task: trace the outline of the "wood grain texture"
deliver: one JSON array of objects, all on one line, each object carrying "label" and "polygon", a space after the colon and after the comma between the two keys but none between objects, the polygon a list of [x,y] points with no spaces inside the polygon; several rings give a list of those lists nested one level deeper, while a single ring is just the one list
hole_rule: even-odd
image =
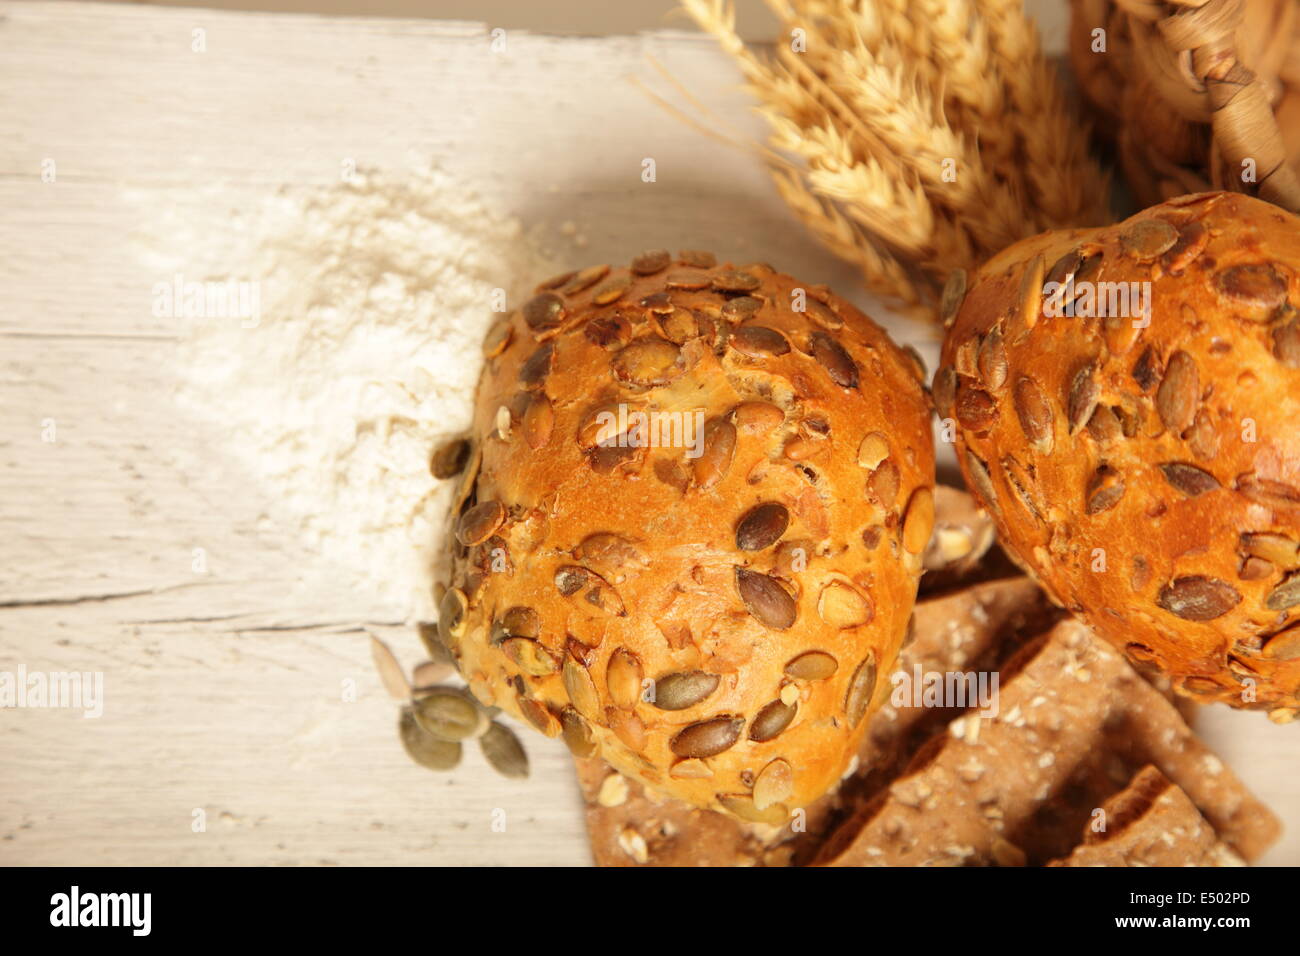
[{"label": "wood grain texture", "polygon": [[[583,864],[589,862],[574,774],[562,745],[527,735],[534,774],[523,785],[496,777],[472,748],[456,774],[439,777],[409,763],[395,738],[396,711],[371,667],[366,630],[382,635],[409,667],[421,656],[414,632],[278,525],[265,492],[223,452],[221,441],[176,408],[178,329],[150,312],[151,287],[162,279],[132,239],[172,215],[180,248],[186,243],[186,210],[210,203],[247,216],[279,189],[336,183],[344,160],[393,171],[434,162],[553,240],[574,263],[623,259],[648,246],[703,247],[740,260],[768,259],[809,281],[855,290],[852,272],[821,253],[784,209],[753,156],[696,133],[653,103],[638,82],[682,102],[646,59],[652,56],[744,137],[762,132],[730,64],[701,36],[671,33],[594,40],[509,33],[506,53],[493,54],[481,24],[322,18],[81,4],[0,4],[0,671],[103,671],[105,714],[94,720],[68,710],[8,709],[0,714],[0,864]],[[1297,734],[1251,715],[1215,714],[1215,746],[1281,815],[1300,824]],[[930,330],[895,321],[890,330],[934,359]],[[1269,859],[1300,862],[1300,834]],[[639,181],[642,158],[656,159],[658,182]],[[192,29],[206,30],[207,53],[191,52]],[[587,240],[583,249],[557,230],[567,221]],[[56,161],[57,181],[41,182],[43,160]],[[206,552],[207,573],[193,572],[194,548]],[[194,810],[206,811],[206,832],[192,831]],[[343,701],[344,681],[356,681],[357,701]],[[493,830],[494,810],[505,810],[505,831]],[[41,440],[52,419],[57,440]]]}]

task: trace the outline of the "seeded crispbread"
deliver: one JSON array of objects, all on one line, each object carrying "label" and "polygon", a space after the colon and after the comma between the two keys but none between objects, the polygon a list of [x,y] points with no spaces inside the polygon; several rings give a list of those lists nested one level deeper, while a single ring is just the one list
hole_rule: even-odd
[{"label": "seeded crispbread", "polygon": [[1219,838],[1186,793],[1153,766],[1148,765],[1138,773],[1124,790],[1107,800],[1085,830],[1083,841],[1064,859],[1052,861],[1049,865],[1073,867],[1088,866],[1245,866],[1245,861]]},{"label": "seeded crispbread", "polygon": [[905,773],[826,844],[817,861],[829,865],[1006,865],[1017,860],[1038,866],[1069,854],[1096,809],[1147,764],[1153,764],[1186,792],[1223,841],[1248,861],[1256,858],[1278,837],[1280,823],[1194,735],[1171,702],[1077,620],[1067,619],[1019,651],[1002,669],[999,714],[990,720],[963,714],[921,749]]}]

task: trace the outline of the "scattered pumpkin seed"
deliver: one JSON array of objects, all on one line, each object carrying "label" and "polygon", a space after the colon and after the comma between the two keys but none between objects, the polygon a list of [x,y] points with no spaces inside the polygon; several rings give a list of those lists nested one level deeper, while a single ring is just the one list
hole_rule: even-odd
[{"label": "scattered pumpkin seed", "polygon": [[725,751],[734,745],[739,738],[745,723],[743,718],[731,716],[720,716],[689,725],[675,735],[670,744],[670,749],[676,756],[701,758],[712,757]]},{"label": "scattered pumpkin seed", "polygon": [[933,492],[929,487],[920,487],[913,492],[904,516],[903,529],[903,542],[905,550],[912,554],[920,554],[926,547],[932,534],[935,518]]},{"label": "scattered pumpkin seed", "polygon": [[447,771],[453,769],[459,764],[463,749],[459,742],[440,739],[429,734],[420,727],[416,720],[412,706],[404,706],[401,710],[399,718],[399,736],[406,752],[415,763],[434,771]]},{"label": "scattered pumpkin seed", "polygon": [[504,318],[494,323],[486,334],[481,348],[484,358],[489,360],[498,356],[507,348],[513,337],[513,324],[509,318]]},{"label": "scattered pumpkin seed", "polygon": [[455,535],[462,545],[471,546],[480,544],[493,535],[504,522],[506,515],[506,510],[500,502],[489,500],[480,503],[471,508],[462,515],[457,524]]},{"label": "scattered pumpkin seed", "polygon": [[873,655],[868,655],[857,667],[847,689],[845,703],[845,713],[851,728],[855,728],[859,725],[869,709],[876,686],[877,674],[877,666]]},{"label": "scattered pumpkin seed", "polygon": [[842,345],[825,332],[817,331],[812,333],[809,340],[809,351],[813,358],[827,371],[833,382],[841,387],[850,389],[857,388],[859,381],[858,367]]},{"label": "scattered pumpkin seed", "polygon": [[797,704],[789,704],[778,698],[765,705],[755,717],[750,727],[749,738],[756,742],[764,742],[772,740],[789,727],[797,712]]},{"label": "scattered pumpkin seed", "polygon": [[438,635],[444,645],[454,652],[465,629],[465,622],[468,606],[466,595],[459,588],[449,588],[439,603]]},{"label": "scattered pumpkin seed", "polygon": [[958,382],[956,389],[956,397],[953,404],[955,417],[963,427],[976,432],[982,432],[988,429],[999,417],[998,407],[993,397],[986,391],[970,384],[971,380],[962,377]]},{"label": "scattered pumpkin seed", "polygon": [[545,704],[532,698],[520,695],[517,700],[520,711],[527,721],[547,737],[555,737],[560,735],[562,731],[562,724]]},{"label": "scattered pumpkin seed", "polygon": [[647,744],[646,728],[643,721],[635,712],[614,707],[607,707],[605,711],[606,722],[610,729],[622,743],[635,753],[639,754],[643,752]]},{"label": "scattered pumpkin seed", "polygon": [[774,502],[764,502],[750,509],[741,519],[737,526],[735,537],[736,547],[743,551],[759,551],[774,545],[785,532],[789,523],[789,511],[784,505]]},{"label": "scattered pumpkin seed", "polygon": [[535,450],[541,449],[549,442],[554,424],[554,411],[550,401],[543,393],[537,392],[530,396],[522,420],[522,428],[525,439],[530,447]]},{"label": "scattered pumpkin seed", "polygon": [[1040,252],[1030,260],[1022,274],[1019,288],[1017,309],[1013,316],[1013,333],[1010,337],[1012,344],[1016,344],[1021,336],[1034,328],[1042,312],[1042,298],[1044,281],[1045,263],[1044,256]]},{"label": "scattered pumpkin seed", "polygon": [[703,702],[716,690],[720,682],[718,675],[697,670],[670,673],[655,680],[653,706],[661,710],[670,711],[684,710]]},{"label": "scattered pumpkin seed", "polygon": [[759,278],[746,271],[735,269],[727,269],[714,275],[711,282],[713,289],[722,292],[746,293],[756,290],[761,284]]},{"label": "scattered pumpkin seed", "polygon": [[784,420],[784,412],[778,407],[768,402],[758,401],[749,401],[738,404],[733,410],[732,416],[735,427],[749,434],[765,434],[780,426]]},{"label": "scattered pumpkin seed", "polygon": [[1035,380],[1027,376],[1022,376],[1017,380],[1014,390],[1014,404],[1022,430],[1030,444],[1041,454],[1050,454],[1054,444],[1054,413],[1046,396]]},{"label": "scattered pumpkin seed", "polygon": [[1220,488],[1220,483],[1211,473],[1192,465],[1178,462],[1168,462],[1158,466],[1169,484],[1188,496],[1195,496]]},{"label": "scattered pumpkin seed", "polygon": [[838,669],[838,660],[828,652],[817,650],[812,650],[799,655],[787,662],[784,668],[784,673],[794,679],[815,681],[828,679],[835,674]]},{"label": "scattered pumpkin seed", "polygon": [[1159,415],[1166,428],[1179,434],[1191,424],[1199,401],[1199,379],[1197,366],[1194,359],[1186,351],[1178,350],[1170,356],[1163,378],[1156,394],[1155,403]]},{"label": "scattered pumpkin seed", "polygon": [[621,535],[605,532],[599,532],[587,536],[573,551],[574,557],[615,583],[619,582],[627,571],[641,569],[649,565],[645,555],[629,540]]},{"label": "scattered pumpkin seed", "polygon": [[518,666],[523,673],[536,677],[548,676],[558,670],[558,662],[552,654],[536,640],[522,637],[510,637],[502,642],[501,646],[506,656]]},{"label": "scattered pumpkin seed", "polygon": [[616,351],[626,346],[630,340],[632,332],[631,325],[626,318],[620,315],[592,319],[584,328],[584,337],[594,344],[608,351]]},{"label": "scattered pumpkin seed", "polygon": [[1276,312],[1286,301],[1287,281],[1271,263],[1233,265],[1218,272],[1214,278],[1214,286],[1220,297],[1226,300],[1242,317],[1255,322],[1265,322],[1271,320]]},{"label": "scattered pumpkin seed", "polygon": [[568,281],[564,284],[560,291],[566,295],[575,295],[589,288],[606,276],[611,271],[608,264],[594,266],[580,270]]},{"label": "scattered pumpkin seed", "polygon": [[603,282],[592,294],[592,302],[597,305],[605,305],[615,302],[625,294],[631,283],[630,277],[626,275],[617,275]]},{"label": "scattered pumpkin seed", "polygon": [[666,291],[658,291],[645,296],[638,303],[649,312],[657,314],[670,314],[675,308],[671,295]]},{"label": "scattered pumpkin seed", "polygon": [[588,574],[585,568],[571,565],[566,565],[557,569],[554,578],[556,588],[563,596],[572,596],[585,587],[588,579]]},{"label": "scattered pumpkin seed", "polygon": [[1262,655],[1269,660],[1291,661],[1300,659],[1300,626],[1293,625],[1269,638],[1262,650]]},{"label": "scattered pumpkin seed", "polygon": [[411,696],[411,687],[400,664],[392,652],[388,645],[371,635],[371,648],[372,658],[384,687],[393,698],[400,701],[408,701]]},{"label": "scattered pumpkin seed", "polygon": [[703,489],[713,488],[727,474],[734,456],[737,436],[735,427],[731,422],[719,417],[705,422],[702,453],[691,463],[696,487]]},{"label": "scattered pumpkin seed", "polygon": [[1086,494],[1085,512],[1089,515],[1095,515],[1114,507],[1124,495],[1126,487],[1119,472],[1110,465],[1102,464],[1094,472],[1090,479]]},{"label": "scattered pumpkin seed", "polygon": [[866,487],[869,497],[886,509],[892,508],[896,503],[901,481],[901,477],[897,467],[892,460],[886,458],[872,473],[867,480]]},{"label": "scattered pumpkin seed", "polygon": [[481,735],[486,729],[488,722],[486,715],[475,700],[458,688],[443,687],[429,689],[413,704],[415,720],[425,732],[442,740],[459,741]]},{"label": "scattered pumpkin seed", "polygon": [[635,708],[640,699],[643,670],[639,658],[626,648],[620,647],[612,655],[606,670],[606,682],[610,698],[615,706],[627,710]]},{"label": "scattered pumpkin seed", "polygon": [[552,277],[537,286],[537,290],[551,290],[560,287],[575,275],[575,271],[571,270]]},{"label": "scattered pumpkin seed", "polygon": [[1198,220],[1193,220],[1180,228],[1177,241],[1163,254],[1162,264],[1166,272],[1175,275],[1181,274],[1204,250],[1208,242],[1209,235],[1203,224]]},{"label": "scattered pumpkin seed", "polygon": [[786,354],[790,351],[790,347],[784,336],[773,329],[756,325],[742,325],[734,330],[728,341],[729,346],[742,354],[752,358],[771,358]]},{"label": "scattered pumpkin seed", "polygon": [[1262,478],[1253,472],[1238,477],[1236,484],[1237,491],[1252,501],[1274,509],[1286,511],[1300,506],[1300,488],[1275,480]]},{"label": "scattered pumpkin seed", "polygon": [[652,387],[666,384],[681,375],[684,370],[680,349],[674,344],[656,336],[635,339],[616,354],[612,360],[611,367],[616,377],[622,382],[641,387]]},{"label": "scattered pumpkin seed", "polygon": [[1240,538],[1242,547],[1248,554],[1257,556],[1287,570],[1300,566],[1300,555],[1296,541],[1281,534],[1266,532],[1255,532],[1251,533],[1243,533]]},{"label": "scattered pumpkin seed", "polygon": [[681,345],[699,334],[698,324],[694,314],[685,309],[676,308],[661,319],[660,323],[663,333],[667,339],[677,345]]},{"label": "scattered pumpkin seed", "polygon": [[631,263],[631,271],[638,275],[650,275],[663,270],[672,262],[671,254],[665,249],[656,249],[643,252],[635,257]]},{"label": "scattered pumpkin seed", "polygon": [[1072,249],[1059,258],[1047,272],[1045,276],[1045,285],[1055,283],[1061,288],[1053,295],[1057,302],[1063,302],[1070,282],[1077,272],[1084,260],[1081,249],[1077,248]]},{"label": "scattered pumpkin seed", "polygon": [[554,353],[554,342],[547,342],[534,351],[521,365],[518,376],[521,386],[527,389],[537,389],[542,387],[552,368]]},{"label": "scattered pumpkin seed", "polygon": [[486,760],[497,772],[506,777],[516,779],[528,778],[529,772],[529,763],[525,750],[517,737],[509,728],[498,722],[492,721],[485,732],[479,739],[479,746]]},{"label": "scattered pumpkin seed", "polygon": [[1170,249],[1178,241],[1178,232],[1172,224],[1160,218],[1142,219],[1128,227],[1120,236],[1120,244],[1123,251],[1139,261],[1152,261]]},{"label": "scattered pumpkin seed", "polygon": [[[433,663],[453,665],[454,661],[447,648],[441,641],[436,623],[422,622],[417,625],[417,631],[422,645]],[[444,586],[438,597],[439,602],[445,597],[447,590]]]},{"label": "scattered pumpkin seed", "polygon": [[872,431],[863,438],[858,449],[857,460],[859,465],[869,470],[873,470],[879,466],[882,461],[889,457],[889,446],[886,438],[880,431]]},{"label": "scattered pumpkin seed", "polygon": [[966,464],[974,489],[981,499],[981,503],[986,507],[993,507],[997,501],[997,495],[986,463],[967,448],[965,455]]},{"label": "scattered pumpkin seed", "polygon": [[670,767],[669,776],[675,779],[708,779],[714,775],[713,771],[706,761],[699,758],[686,758],[677,761]]},{"label": "scattered pumpkin seed", "polygon": [[1068,433],[1072,436],[1085,426],[1091,418],[1100,398],[1101,389],[1096,377],[1096,362],[1085,365],[1077,370],[1072,380],[1067,399],[1067,411]]},{"label": "scattered pumpkin seed", "polygon": [[764,303],[761,299],[746,295],[740,295],[730,299],[722,305],[720,312],[722,318],[735,323],[740,323],[751,317],[760,310]]},{"label": "scattered pumpkin seed", "polygon": [[1163,587],[1157,598],[1157,605],[1184,620],[1199,621],[1213,620],[1227,613],[1241,601],[1241,595],[1232,586],[1219,579],[1200,575],[1179,577]]},{"label": "scattered pumpkin seed", "polygon": [[755,781],[752,794],[754,807],[761,812],[788,799],[793,793],[794,772],[788,760],[779,758],[768,763],[758,775]]},{"label": "scattered pumpkin seed", "polygon": [[873,614],[873,610],[867,599],[856,589],[845,582],[836,580],[828,583],[820,592],[817,607],[819,616],[829,625],[842,629],[860,626],[868,622]]},{"label": "scattered pumpkin seed", "polygon": [[710,275],[697,270],[678,270],[668,274],[664,282],[669,288],[693,291],[698,291],[709,287],[711,283]]},{"label": "scattered pumpkin seed", "polygon": [[1275,327],[1272,333],[1273,347],[1273,354],[1280,363],[1289,368],[1300,368],[1300,321],[1297,317],[1297,313],[1292,311],[1290,320]]},{"label": "scattered pumpkin seed", "polygon": [[716,258],[714,254],[708,251],[691,249],[684,249],[678,251],[678,258],[683,264],[697,268],[713,268],[716,264]]},{"label": "scattered pumpkin seed", "polygon": [[778,630],[785,630],[793,625],[797,616],[797,605],[793,597],[772,576],[737,566],[735,570],[736,585],[739,596],[752,616],[765,626]]},{"label": "scattered pumpkin seed", "polygon": [[534,333],[540,333],[552,330],[558,327],[566,315],[566,310],[563,299],[554,292],[544,292],[535,296],[524,305],[522,312],[525,322]]},{"label": "scattered pumpkin seed", "polygon": [[1265,601],[1265,605],[1269,610],[1282,611],[1300,604],[1300,572],[1293,572],[1268,594]]},{"label": "scattered pumpkin seed", "polygon": [[570,657],[566,659],[563,668],[563,684],[571,702],[580,714],[589,720],[599,720],[601,715],[600,697],[594,682],[586,668]]},{"label": "scattered pumpkin seed", "polygon": [[[455,667],[448,661],[424,661],[417,665],[413,671],[411,683],[413,696],[419,696],[422,691],[432,687],[451,677],[455,672]],[[447,655],[445,649],[442,654]]]},{"label": "scattered pumpkin seed", "polygon": [[995,391],[1001,388],[1008,376],[1008,363],[1000,325],[992,329],[983,339],[979,348],[977,363],[981,379],[989,390]]},{"label": "scattered pumpkin seed", "polygon": [[432,454],[430,460],[430,471],[434,478],[444,480],[454,477],[462,472],[469,459],[471,448],[470,442],[462,437],[442,443]]},{"label": "scattered pumpkin seed", "polygon": [[597,753],[598,747],[595,736],[590,727],[573,706],[567,705],[562,709],[559,720],[562,726],[563,740],[573,754],[580,758],[591,757]]}]

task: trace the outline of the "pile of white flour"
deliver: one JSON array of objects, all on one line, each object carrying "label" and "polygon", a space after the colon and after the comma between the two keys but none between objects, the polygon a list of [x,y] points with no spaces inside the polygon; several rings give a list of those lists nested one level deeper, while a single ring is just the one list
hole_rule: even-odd
[{"label": "pile of white flour", "polygon": [[204,267],[208,274],[185,277],[255,282],[258,317],[184,317],[182,403],[218,427],[230,453],[265,485],[277,525],[351,578],[350,587],[367,590],[398,618],[419,619],[430,617],[433,550],[439,549],[454,481],[436,482],[428,470],[430,451],[443,441],[467,431],[481,362],[480,344],[503,290],[512,308],[520,289],[549,274],[549,267],[525,240],[518,221],[493,212],[442,173],[405,171],[386,175],[365,172],[335,186],[283,192],[244,217],[235,246]]}]

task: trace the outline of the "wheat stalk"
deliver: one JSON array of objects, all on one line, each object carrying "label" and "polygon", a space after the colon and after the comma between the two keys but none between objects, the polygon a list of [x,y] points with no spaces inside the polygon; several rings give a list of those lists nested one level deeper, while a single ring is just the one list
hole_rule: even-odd
[{"label": "wheat stalk", "polygon": [[858,266],[867,285],[877,294],[913,305],[920,304],[923,300],[915,282],[901,263],[889,252],[879,248],[864,231],[840,213],[833,203],[809,190],[800,176],[791,170],[773,167],[772,175],[780,195],[817,239],[833,253]]},{"label": "wheat stalk", "polygon": [[[848,214],[914,258],[938,257],[961,267],[969,264],[971,245],[962,225],[930,208],[927,199],[958,211],[976,206],[975,195],[979,193],[981,206],[993,212],[1015,208],[1009,196],[990,197],[995,190],[984,175],[978,158],[944,122],[941,110],[901,70],[876,63],[850,23],[836,41],[856,40],[857,52],[841,51],[817,42],[802,54],[780,46],[776,63],[767,67],[797,80],[800,89],[789,88],[777,105],[794,118],[807,112],[799,94],[825,105],[833,116],[847,119],[864,141],[874,141],[875,153],[851,166],[829,130],[806,127],[796,131],[770,108],[762,110],[774,127],[780,147],[801,154],[813,168],[808,180],[815,191],[842,203]],[[899,226],[887,230],[880,220],[900,218],[883,214],[878,206],[892,194],[894,204],[906,199]],[[944,163],[955,162],[960,170],[956,180],[944,179]],[[1000,243],[1015,235],[1004,224],[992,241]],[[790,14],[789,4],[772,2],[777,14]],[[830,148],[838,161],[825,163],[821,149]],[[930,136],[918,139],[917,130],[929,128]],[[976,220],[971,225],[983,231],[985,222]],[[893,188],[885,175],[899,180]]]},{"label": "wheat stalk", "polygon": [[771,130],[769,162],[779,193],[822,243],[861,268],[871,290],[909,302],[931,300],[952,268],[972,268],[1013,241],[1045,228],[1093,222],[1105,203],[1104,181],[1083,150],[1083,133],[1075,126],[1033,31],[1014,0],[766,0],[791,39],[798,28],[807,42],[797,49],[783,37],[771,59],[755,56],[736,33],[732,0],[681,0],[687,13],[737,60]]},{"label": "wheat stalk", "polygon": [[1024,14],[1019,0],[977,0],[979,10],[991,26],[993,65],[1006,88],[1008,101],[1007,122],[1022,152],[1023,174],[1032,202],[1043,211],[1048,221],[1060,224],[1100,224],[1108,218],[1105,206],[1106,184],[1097,166],[1087,157],[1087,132],[1072,117],[1056,74],[1043,55],[1032,23]]},{"label": "wheat stalk", "polygon": [[946,100],[958,111],[966,111],[962,118],[970,122],[993,122],[1001,101],[998,84],[987,75],[986,68],[991,52],[988,26],[976,13],[972,0],[920,0],[923,22],[929,24],[932,40],[929,64],[944,92]]}]

